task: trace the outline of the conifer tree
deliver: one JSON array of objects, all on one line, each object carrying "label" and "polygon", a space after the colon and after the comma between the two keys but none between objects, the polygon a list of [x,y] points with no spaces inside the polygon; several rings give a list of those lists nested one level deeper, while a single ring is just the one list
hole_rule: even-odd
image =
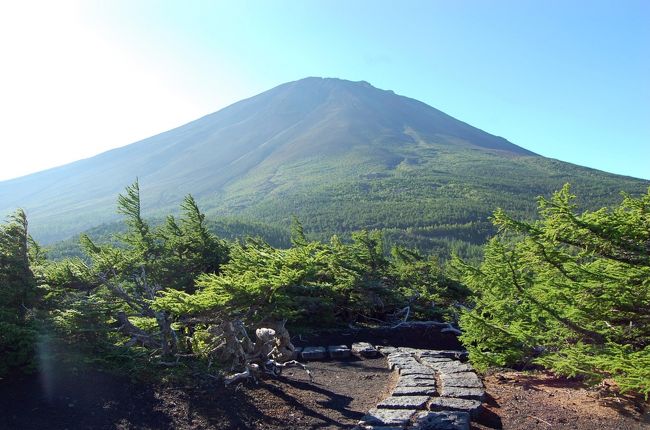
[{"label": "conifer tree", "polygon": [[519,365],[534,362],[566,375],[580,375],[596,381],[606,377],[613,377],[623,389],[650,393],[650,191],[637,199],[626,194],[618,207],[578,213],[573,197],[567,185],[550,199],[539,198],[540,221],[534,222],[519,222],[498,209],[492,219],[502,234],[487,244],[484,261],[478,269],[456,259],[454,264],[476,296],[474,305],[462,315],[463,340],[474,363],[482,368],[492,365]]},{"label": "conifer tree", "polygon": [[25,212],[21,208],[8,218],[8,222],[0,227],[0,377],[11,369],[28,364],[32,358],[35,339],[35,332],[31,318],[32,310],[36,297],[36,282],[30,266],[30,244],[33,243],[28,233],[28,224]]}]

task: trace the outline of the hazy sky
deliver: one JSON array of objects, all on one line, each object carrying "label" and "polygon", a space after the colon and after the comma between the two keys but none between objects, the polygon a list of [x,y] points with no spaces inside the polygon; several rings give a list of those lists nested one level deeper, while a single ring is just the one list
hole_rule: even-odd
[{"label": "hazy sky", "polygon": [[0,181],[73,161],[162,132],[285,82],[313,75],[367,81],[375,86],[419,99],[457,118],[543,155],[620,174],[650,179],[650,1],[539,0],[483,1],[246,1],[117,1],[0,1]]}]

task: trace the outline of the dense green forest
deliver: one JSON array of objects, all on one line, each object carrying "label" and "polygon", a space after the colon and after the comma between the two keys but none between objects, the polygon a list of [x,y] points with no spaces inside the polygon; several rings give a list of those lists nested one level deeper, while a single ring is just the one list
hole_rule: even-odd
[{"label": "dense green forest", "polygon": [[[579,198],[579,206],[583,209],[595,209],[616,204],[619,190],[641,194],[650,184],[646,181],[613,175],[582,167],[540,157],[519,157],[505,158],[501,155],[466,149],[424,144],[399,150],[399,156],[367,160],[357,154],[347,154],[341,158],[319,160],[281,167],[269,182],[266,172],[255,172],[245,181],[231,185],[224,195],[196,198],[202,208],[207,205],[208,228],[219,237],[230,240],[251,236],[261,238],[275,247],[287,247],[289,243],[290,220],[295,214],[302,222],[307,238],[327,242],[334,233],[344,241],[350,240],[353,232],[364,229],[381,231],[387,252],[396,244],[445,261],[454,253],[474,262],[481,260],[483,244],[498,231],[489,219],[494,209],[501,208],[519,219],[533,219],[537,216],[535,196],[549,196],[569,181]],[[119,220],[85,231],[98,243],[108,243],[116,233],[125,233],[125,224]],[[50,245],[49,257],[53,259],[81,254],[78,236]],[[148,222],[155,226],[164,223],[167,213],[178,213],[178,209],[161,212],[143,191],[143,204]],[[392,166],[386,165],[393,158],[404,161]]]},{"label": "dense green forest", "polygon": [[[214,234],[215,230],[227,231],[236,221],[208,222],[192,196],[185,197],[178,214],[152,224],[144,216],[137,181],[118,197],[118,209],[126,224],[115,236],[111,227],[94,238],[85,234],[79,238],[81,254],[50,259],[29,236],[26,215],[18,210],[0,229],[0,377],[33,367],[36,347],[46,341],[68,354],[73,350],[87,359],[127,371],[153,375],[212,373],[245,366],[228,346],[249,341],[248,333],[263,324],[282,321],[292,333],[357,324],[372,324],[404,318],[444,320],[462,327],[462,339],[477,367],[542,365],[560,373],[594,380],[612,376],[622,388],[648,394],[650,359],[650,193],[639,198],[626,196],[619,206],[579,213],[567,186],[539,204],[539,221],[523,222],[498,209],[492,217],[497,235],[486,246],[481,265],[454,258],[450,265],[402,245],[388,246],[381,231],[358,231],[346,237],[332,236],[326,240],[310,238],[297,217],[290,222],[288,242],[281,242],[282,230],[266,230],[264,224],[247,223],[253,237],[235,240]],[[274,245],[259,237],[266,234],[277,235],[279,242]]]}]

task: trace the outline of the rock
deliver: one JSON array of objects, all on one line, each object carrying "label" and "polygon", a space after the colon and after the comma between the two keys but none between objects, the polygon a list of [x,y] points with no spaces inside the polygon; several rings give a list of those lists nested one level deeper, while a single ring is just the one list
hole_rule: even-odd
[{"label": "rock", "polygon": [[469,414],[465,412],[447,411],[441,411],[439,412],[423,412],[418,414],[415,418],[415,424],[410,428],[420,430],[469,430],[469,425],[470,419]]},{"label": "rock", "polygon": [[335,345],[331,346],[328,346],[327,350],[330,357],[335,359],[346,358],[350,357],[351,352],[349,348],[345,345]]},{"label": "rock", "polygon": [[483,388],[476,388],[458,387],[444,386],[441,391],[441,396],[462,398],[478,400],[483,401],[485,397],[485,392]]},{"label": "rock", "polygon": [[454,360],[454,359],[446,357],[430,356],[422,356],[418,359],[424,364],[434,363],[439,362],[450,362]]},{"label": "rock", "polygon": [[420,395],[433,396],[437,393],[435,386],[428,386],[415,387],[409,386],[399,386],[395,387],[392,393],[393,396],[416,396]]},{"label": "rock", "polygon": [[414,349],[416,348],[404,347],[398,347],[398,351],[404,353],[412,355],[414,355],[420,352],[422,350]]},{"label": "rock", "polygon": [[437,371],[448,374],[466,372],[471,372],[474,370],[470,364],[464,363],[454,360],[455,361],[433,362],[427,362],[426,364]]},{"label": "rock", "polygon": [[418,358],[427,357],[440,357],[456,359],[462,359],[466,358],[468,354],[467,351],[453,350],[420,350],[417,356]]},{"label": "rock", "polygon": [[409,356],[403,356],[394,354],[390,354],[387,359],[389,369],[399,368],[398,369],[409,366],[415,366],[420,365],[413,357]]},{"label": "rock", "polygon": [[377,348],[382,355],[387,356],[391,354],[392,353],[397,352],[397,348],[396,347],[388,346],[377,346]]},{"label": "rock", "polygon": [[429,407],[434,411],[442,411],[446,410],[466,412],[475,417],[482,409],[482,404],[480,401],[457,398],[439,397],[433,398]]},{"label": "rock", "polygon": [[361,426],[354,427],[353,430],[402,430],[405,428],[402,426],[389,426],[363,425],[359,425]]},{"label": "rock", "polygon": [[396,387],[436,387],[436,380],[432,378],[428,378],[418,375],[410,375],[406,376],[400,376],[396,385]]},{"label": "rock", "polygon": [[294,350],[294,358],[292,358],[297,360],[301,358],[301,354],[303,349],[303,347],[295,347]]},{"label": "rock", "polygon": [[483,384],[478,377],[474,372],[462,372],[458,373],[454,373],[450,374],[441,373],[440,378],[443,385],[445,387],[449,386],[454,387],[481,388],[483,388]]},{"label": "rock", "polygon": [[[377,404],[377,408],[384,409],[423,409],[429,399],[429,396],[392,396],[383,400]],[[454,399],[457,400],[463,400],[461,399]]]},{"label": "rock", "polygon": [[301,355],[304,360],[317,360],[326,358],[326,349],[323,347],[304,347]]},{"label": "rock", "polygon": [[358,424],[363,427],[364,425],[377,426],[396,426],[405,427],[408,423],[413,415],[415,414],[416,410],[401,409],[382,409],[374,408],[369,411],[361,420]]},{"label": "rock", "polygon": [[358,342],[352,344],[351,351],[353,355],[360,357],[368,358],[372,358],[377,357],[379,353],[376,348],[373,347],[370,343],[364,342]]},{"label": "rock", "polygon": [[399,374],[405,376],[420,376],[429,378],[433,378],[435,374],[434,374],[433,370],[429,369],[413,368],[403,368],[399,369]]}]

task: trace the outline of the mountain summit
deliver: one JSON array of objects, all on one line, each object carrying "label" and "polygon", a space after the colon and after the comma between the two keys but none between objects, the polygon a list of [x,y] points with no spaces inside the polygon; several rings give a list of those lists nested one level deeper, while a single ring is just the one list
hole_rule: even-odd
[{"label": "mountain summit", "polygon": [[[556,188],[577,172],[597,172],[546,159],[503,139],[471,126],[419,101],[376,88],[365,82],[353,82],[339,79],[307,78],[279,86],[165,133],[67,165],[0,183],[0,214],[22,206],[27,210],[36,236],[46,241],[63,238],[80,230],[115,218],[114,207],[117,194],[138,177],[142,186],[144,210],[151,214],[176,207],[185,194],[192,193],[210,213],[254,216],[270,223],[282,222],[294,212],[314,231],[333,232],[356,228],[382,228],[431,227],[427,210],[449,212],[449,208],[436,208],[437,195],[447,202],[453,187],[474,197],[502,189],[502,182],[493,190],[485,190],[499,175],[512,176],[514,194],[546,193],[549,174],[565,178],[551,182]],[[499,200],[491,198],[472,206],[467,216],[455,217],[450,214],[439,221],[452,222],[469,222],[491,211]],[[618,191],[640,182],[598,172],[619,185],[605,192]],[[402,212],[414,218],[411,222],[392,222],[397,201],[401,202]],[[530,187],[531,177],[545,178]]]}]

